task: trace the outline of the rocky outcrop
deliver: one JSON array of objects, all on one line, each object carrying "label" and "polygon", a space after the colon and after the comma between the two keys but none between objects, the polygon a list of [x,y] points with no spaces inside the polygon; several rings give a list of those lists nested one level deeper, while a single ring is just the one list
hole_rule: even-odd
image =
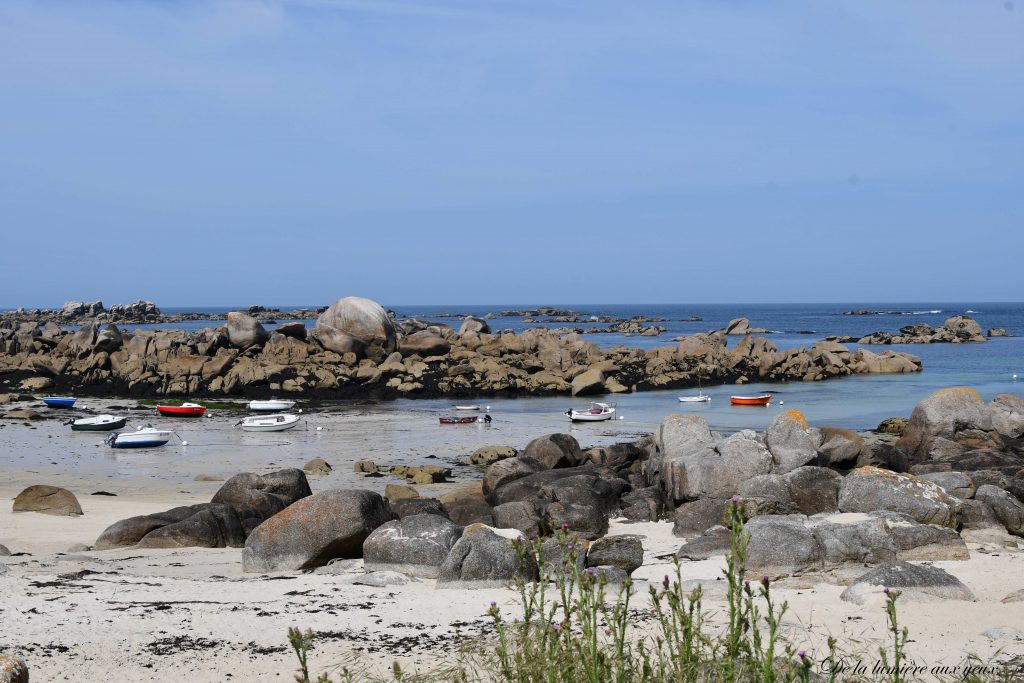
[{"label": "rocky outcrop", "polygon": [[730,321],[722,331],[725,335],[734,336],[745,336],[753,334],[761,334],[768,333],[769,330],[762,328],[751,328],[747,318],[738,318]]},{"label": "rocky outcrop", "polygon": [[907,354],[855,352],[831,341],[784,351],[762,337],[743,336],[730,348],[724,333],[694,334],[675,344],[650,349],[600,348],[574,332],[562,334],[543,328],[493,334],[476,320],[465,321],[461,335],[446,326],[407,321],[398,327],[381,306],[364,298],[345,297],[321,313],[310,335],[300,323],[286,323],[269,335],[263,325],[265,310],[232,313],[225,327],[195,331],[100,329],[97,319],[85,319],[78,331],[66,332],[56,325],[0,320],[0,387],[72,389],[78,394],[179,395],[242,395],[253,397],[294,393],[326,398],[577,394],[581,395],[689,387],[698,384],[752,381],[812,381],[863,373],[919,371],[921,360]]},{"label": "rocky outcrop", "polygon": [[392,516],[383,498],[375,493],[363,490],[331,490],[321,492],[301,499],[265,521],[250,534],[245,543],[243,554],[243,572],[265,572],[311,568],[323,565],[335,558],[362,558],[364,542],[373,530],[391,520]]},{"label": "rocky outcrop", "polygon": [[893,334],[885,332],[876,332],[863,337],[856,341],[860,344],[916,344],[949,343],[982,342],[987,341],[979,324],[971,318],[965,316],[957,315],[949,318],[944,322],[943,326],[937,329],[926,323],[905,326],[901,328],[898,334]]},{"label": "rocky outcrop", "polygon": [[966,387],[954,387],[938,390],[916,406],[906,427],[896,446],[909,455],[912,462],[923,462],[929,458],[937,444],[941,447],[942,441],[954,441],[959,433],[970,430],[985,432],[992,429],[992,412],[986,406],[976,390]]},{"label": "rocky outcrop", "polygon": [[84,513],[76,497],[66,489],[47,485],[33,485],[21,491],[16,497],[13,503],[12,511],[16,513],[21,512],[37,512],[50,515],[67,516],[80,516]]}]

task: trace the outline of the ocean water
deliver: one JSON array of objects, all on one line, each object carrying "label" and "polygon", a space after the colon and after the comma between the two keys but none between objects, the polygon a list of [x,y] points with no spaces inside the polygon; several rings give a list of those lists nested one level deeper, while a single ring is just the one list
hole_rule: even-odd
[{"label": "ocean water", "polygon": [[[752,326],[772,330],[767,336],[781,349],[809,345],[829,335],[861,336],[880,330],[895,332],[904,325],[926,322],[937,328],[951,315],[966,314],[978,321],[982,328],[1003,327],[1014,337],[989,339],[986,343],[877,346],[869,347],[877,353],[888,348],[920,355],[925,371],[911,375],[860,376],[814,383],[754,384],[744,386],[704,387],[714,400],[706,404],[681,404],[675,399],[686,391],[649,392],[594,398],[615,402],[622,417],[615,429],[640,431],[652,429],[669,411],[700,412],[718,429],[763,428],[777,412],[791,408],[802,409],[811,422],[859,429],[872,427],[887,416],[908,415],[916,404],[936,389],[956,385],[973,386],[987,401],[999,393],[1024,394],[1024,303],[890,303],[854,302],[831,304],[648,304],[626,305],[543,304],[591,315],[627,318],[638,315],[667,318],[665,333],[655,338],[602,333],[584,337],[605,348],[623,345],[647,348],[673,344],[673,337],[722,328],[733,318],[748,317]],[[479,400],[492,406],[492,412],[521,420],[565,428],[561,415],[567,408],[587,402],[563,397]],[[389,306],[401,316],[458,326],[460,318],[452,314],[483,316],[505,310],[538,308],[534,305],[453,306]],[[763,389],[774,391],[777,399],[769,408],[733,407],[728,404],[729,393],[755,393]],[[448,400],[401,400],[387,404],[403,410],[442,412],[451,406]],[[538,323],[525,324],[520,317],[498,317],[488,320],[493,330],[521,331]],[[214,321],[193,322],[138,327],[196,329],[220,324]],[[900,315],[845,316],[842,311],[862,309],[900,311]],[[225,313],[232,308],[183,307],[162,309],[167,313],[194,311]],[[605,327],[604,323],[553,324],[549,327]],[[693,314],[702,318],[698,323],[686,321]],[[591,424],[572,429],[601,429]],[[299,306],[277,306],[284,311]]]}]

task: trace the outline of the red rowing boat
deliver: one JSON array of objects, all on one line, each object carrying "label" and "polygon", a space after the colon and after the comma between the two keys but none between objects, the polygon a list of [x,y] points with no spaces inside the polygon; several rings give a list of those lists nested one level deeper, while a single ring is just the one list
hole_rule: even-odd
[{"label": "red rowing boat", "polygon": [[206,408],[198,404],[190,403],[185,403],[179,406],[165,405],[156,405],[157,411],[162,415],[176,417],[200,417],[204,415]]},{"label": "red rowing boat", "polygon": [[735,405],[758,406],[766,406],[770,404],[772,398],[772,394],[763,394],[765,395],[753,396],[731,396],[730,399],[731,404]]},{"label": "red rowing boat", "polygon": [[467,424],[476,423],[478,420],[478,416],[472,416],[468,417],[440,417],[439,420],[440,424]]}]

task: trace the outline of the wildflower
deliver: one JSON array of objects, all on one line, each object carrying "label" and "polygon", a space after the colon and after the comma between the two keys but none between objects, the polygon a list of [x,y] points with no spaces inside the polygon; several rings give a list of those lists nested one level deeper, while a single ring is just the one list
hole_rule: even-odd
[{"label": "wildflower", "polygon": [[569,527],[569,526],[568,522],[563,522],[561,526],[561,529],[564,531],[568,531]]},{"label": "wildflower", "polygon": [[663,584],[664,588],[668,589],[670,584],[670,580],[668,575],[665,575],[663,579]]},{"label": "wildflower", "polygon": [[556,634],[560,632],[561,627],[559,623],[553,623],[552,625],[552,629]]},{"label": "wildflower", "polygon": [[887,586],[883,588],[883,593],[887,595],[890,593],[890,589]]},{"label": "wildflower", "polygon": [[770,583],[770,577],[766,575],[762,577],[762,584],[766,587],[768,587]]},{"label": "wildflower", "polygon": [[739,496],[735,495],[730,498],[730,502],[734,504],[740,503],[741,499]]},{"label": "wildflower", "polygon": [[800,650],[797,654],[800,659],[802,660],[806,658],[806,653],[804,650]]}]

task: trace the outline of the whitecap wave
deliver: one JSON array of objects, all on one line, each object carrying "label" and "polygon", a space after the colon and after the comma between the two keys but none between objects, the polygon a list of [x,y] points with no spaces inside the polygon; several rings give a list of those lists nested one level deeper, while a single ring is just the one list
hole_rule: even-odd
[{"label": "whitecap wave", "polygon": [[926,311],[915,311],[908,313],[911,315],[918,315],[937,314],[942,313],[942,310],[930,310]]}]

